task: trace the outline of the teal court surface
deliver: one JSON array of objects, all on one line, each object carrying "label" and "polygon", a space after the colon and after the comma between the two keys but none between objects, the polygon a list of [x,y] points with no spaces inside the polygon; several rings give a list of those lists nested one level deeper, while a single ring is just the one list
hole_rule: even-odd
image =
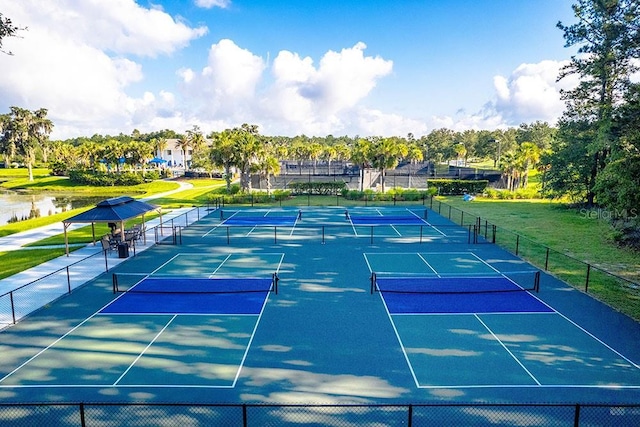
[{"label": "teal court surface", "polygon": [[[640,370],[640,325],[498,247],[473,237],[470,228],[457,226],[421,205],[409,207],[314,207],[259,209],[228,207],[214,210],[191,226],[182,228],[176,245],[160,245],[143,252],[0,333],[0,420],[32,420],[28,411],[17,417],[1,406],[11,404],[83,402],[106,405],[138,404],[267,405],[372,405],[367,423],[354,410],[317,412],[313,421],[290,421],[296,425],[405,425],[393,405],[421,405],[414,426],[456,420],[465,425],[512,425],[521,405],[531,405],[535,415],[522,425],[573,425],[574,409],[561,406],[581,404],[592,425],[638,425],[640,418]],[[203,425],[243,425],[241,421],[226,422],[223,406],[200,413]],[[248,425],[287,425],[289,414],[275,409],[262,411],[265,418]],[[474,410],[473,405],[499,405],[488,410]],[[100,407],[102,417],[111,411]]]}]

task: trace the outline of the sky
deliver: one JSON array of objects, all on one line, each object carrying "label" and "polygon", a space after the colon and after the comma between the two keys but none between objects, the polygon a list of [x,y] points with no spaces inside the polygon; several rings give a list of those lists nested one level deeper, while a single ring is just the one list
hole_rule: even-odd
[{"label": "sky", "polygon": [[442,127],[458,131],[503,129],[542,120],[554,125],[565,108],[559,92],[577,84],[571,77],[557,82],[558,70],[577,52],[575,47],[567,48],[557,22],[575,23],[570,0],[73,0],[0,0],[0,13],[25,29],[16,37],[3,39],[3,48],[14,55],[0,54],[0,114],[7,113],[12,105],[30,109],[46,108],[54,126],[51,139],[65,139],[96,134],[115,135],[171,129],[180,133],[197,126],[206,134],[248,123],[258,125],[261,135],[353,136],[421,136]]}]

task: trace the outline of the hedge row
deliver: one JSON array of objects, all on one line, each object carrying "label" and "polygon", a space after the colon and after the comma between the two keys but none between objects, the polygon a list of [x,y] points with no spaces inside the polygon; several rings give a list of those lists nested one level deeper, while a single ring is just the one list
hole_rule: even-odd
[{"label": "hedge row", "polygon": [[294,195],[306,194],[325,195],[335,195],[341,193],[346,187],[346,183],[336,181],[334,182],[295,182],[290,184],[289,187]]},{"label": "hedge row", "polygon": [[285,200],[291,197],[291,192],[286,190],[276,190],[269,194],[262,192],[228,194],[212,192],[207,197],[208,203],[213,204],[223,202],[226,204],[249,204],[272,203],[270,202]]},{"label": "hedge row", "polygon": [[160,179],[160,174],[156,171],[151,171],[144,173],[127,172],[117,173],[108,173],[83,170],[71,170],[69,173],[69,177],[72,182],[82,185],[99,186],[128,186],[141,184],[145,182]]},{"label": "hedge row", "polygon": [[471,194],[480,194],[484,192],[488,185],[489,181],[485,180],[458,180],[436,179],[431,179],[428,181],[430,188],[436,188],[439,195],[461,195],[466,193]]}]

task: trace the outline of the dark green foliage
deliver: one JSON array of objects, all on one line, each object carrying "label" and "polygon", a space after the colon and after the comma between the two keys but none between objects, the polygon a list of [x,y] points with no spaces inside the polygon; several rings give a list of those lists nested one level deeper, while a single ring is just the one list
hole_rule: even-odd
[{"label": "dark green foliage", "polygon": [[292,194],[297,195],[303,194],[322,195],[333,195],[340,194],[346,187],[346,183],[342,182],[295,182],[290,184]]},{"label": "dark green foliage", "polygon": [[82,185],[99,186],[126,186],[142,184],[145,180],[142,174],[130,172],[118,173],[110,173],[96,172],[84,170],[73,170],[69,172],[69,177],[72,182]]},{"label": "dark green foliage", "polygon": [[50,162],[48,167],[51,171],[51,175],[56,176],[63,176],[67,175],[68,169],[66,162],[57,160],[54,160]]},{"label": "dark green foliage", "polygon": [[454,180],[432,179],[428,181],[431,188],[438,188],[438,195],[462,195],[466,193],[471,194],[479,194],[484,192],[489,182],[485,180]]}]

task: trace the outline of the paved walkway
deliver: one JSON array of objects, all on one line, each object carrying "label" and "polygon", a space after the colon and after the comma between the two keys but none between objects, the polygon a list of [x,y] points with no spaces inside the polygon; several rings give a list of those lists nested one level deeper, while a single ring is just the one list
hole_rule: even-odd
[{"label": "paved walkway", "polygon": [[[0,328],[10,324],[67,292],[85,283],[126,260],[126,258],[119,258],[117,251],[108,251],[106,258],[98,241],[97,245],[90,243],[66,256],[59,257],[4,279],[0,280],[0,295],[7,293],[27,284],[31,284],[9,295],[0,296]],[[64,232],[62,222],[56,223],[0,238],[0,251],[19,250],[23,246]],[[157,218],[146,222],[146,245],[143,240],[136,242],[135,249],[136,253],[146,250],[155,244],[155,228],[161,221]],[[163,222],[170,221],[195,208],[190,207],[173,210],[162,215]],[[141,199],[147,201],[162,197],[192,188],[191,184],[181,182],[178,189]],[[68,229],[73,229],[85,226],[87,224],[72,224]],[[193,222],[196,216],[191,214],[189,221]]]}]

